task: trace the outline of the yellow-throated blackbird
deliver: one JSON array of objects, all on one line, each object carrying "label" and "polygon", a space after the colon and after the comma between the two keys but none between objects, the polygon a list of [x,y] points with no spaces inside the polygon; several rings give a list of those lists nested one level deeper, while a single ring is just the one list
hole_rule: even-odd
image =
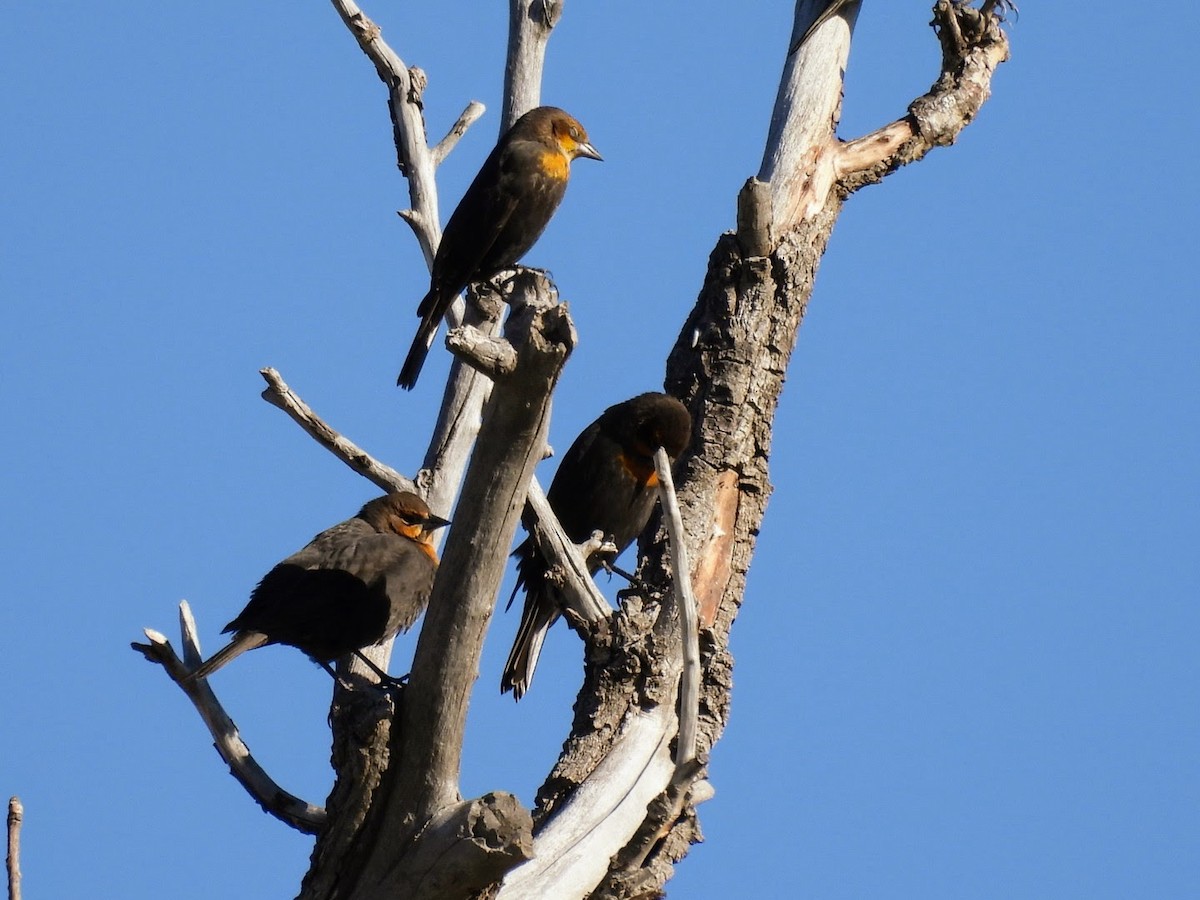
[{"label": "yellow-throated blackbird", "polygon": [[789,54],[793,53],[810,38],[820,26],[857,0],[831,0],[816,18],[801,37],[790,47]]},{"label": "yellow-throated blackbird", "polygon": [[[563,458],[546,497],[569,538],[578,544],[598,529],[623,552],[645,528],[656,499],[657,476],[652,455],[661,445],[673,462],[687,446],[691,433],[691,417],[681,402],[663,393],[646,393],[610,407],[578,436]],[[517,701],[528,690],[546,632],[560,614],[561,601],[555,588],[546,580],[547,564],[528,537],[514,552],[518,571],[517,589],[524,585],[526,595],[521,621],[501,679],[501,692],[512,690]],[[589,561],[589,570],[594,573],[601,563]]]},{"label": "yellow-throated blackbird", "polygon": [[234,632],[233,640],[191,673],[189,679],[208,676],[244,652],[264,645],[280,643],[296,647],[332,673],[330,662],[408,630],[426,606],[438,563],[430,533],[448,522],[431,514],[423,499],[410,492],[393,492],[370,501],[352,518],[321,532],[304,548],[280,562],[262,578],[243,611],[224,628],[223,633]]},{"label": "yellow-throated blackbird", "polygon": [[430,289],[416,310],[422,320],[396,383],[409,390],[414,386],[442,318],[456,296],[471,283],[487,279],[500,270],[511,267],[532,247],[544,230],[565,194],[571,161],[580,156],[601,160],[581,124],[562,109],[539,106],[520,117],[498,142],[448,220],[432,265]]}]

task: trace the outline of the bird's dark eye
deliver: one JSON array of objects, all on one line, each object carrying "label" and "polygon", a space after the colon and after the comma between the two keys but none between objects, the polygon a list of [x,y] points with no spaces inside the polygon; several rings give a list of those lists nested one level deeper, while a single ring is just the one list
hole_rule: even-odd
[{"label": "bird's dark eye", "polygon": [[571,126],[569,130],[570,137],[577,142],[580,140],[579,130],[574,126]]}]

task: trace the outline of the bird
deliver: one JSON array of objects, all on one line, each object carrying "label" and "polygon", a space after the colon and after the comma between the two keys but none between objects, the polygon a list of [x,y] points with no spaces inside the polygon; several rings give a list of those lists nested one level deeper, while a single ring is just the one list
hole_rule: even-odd
[{"label": "bird", "polygon": [[859,0],[831,0],[817,16],[798,40],[793,43],[789,50],[789,56],[797,51],[812,35],[819,27],[846,7]]},{"label": "bird", "polygon": [[[569,539],[580,544],[599,529],[622,553],[645,528],[653,509],[658,481],[653,458],[656,449],[663,446],[673,463],[686,448],[691,436],[691,416],[680,401],[663,393],[649,392],[609,407],[578,436],[564,455],[546,496]],[[547,579],[548,564],[528,537],[512,554],[517,560],[518,582],[508,603],[510,608],[518,590],[525,588],[525,600],[519,627],[501,678],[501,694],[511,690],[516,700],[520,700],[530,686],[545,635],[560,614],[561,599]],[[595,573],[602,565],[595,557],[588,561],[589,572]]]},{"label": "bird", "polygon": [[471,283],[486,280],[499,271],[514,266],[538,240],[562,200],[568,182],[571,161],[580,157],[602,160],[580,122],[560,108],[545,106],[527,111],[503,135],[464,194],[447,223],[431,267],[430,289],[416,309],[421,321],[396,383],[405,389],[414,387],[439,325],[454,298]]},{"label": "bird", "polygon": [[246,651],[274,643],[297,647],[336,678],[331,662],[355,652],[384,680],[393,680],[358,652],[362,649],[390,638],[412,626],[427,604],[438,562],[432,543],[432,531],[450,523],[432,514],[424,501],[412,491],[389,492],[366,503],[355,516],[320,533],[305,547],[278,563],[261,579],[242,612],[225,626],[222,633],[233,633],[232,641],[187,675],[189,681],[207,677]]}]

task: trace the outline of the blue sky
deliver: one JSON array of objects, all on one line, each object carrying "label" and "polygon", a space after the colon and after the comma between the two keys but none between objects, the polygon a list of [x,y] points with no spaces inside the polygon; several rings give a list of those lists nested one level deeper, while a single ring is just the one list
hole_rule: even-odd
[{"label": "blue sky", "polygon": [[[710,765],[717,796],[700,810],[705,834],[669,885],[671,897],[1184,898],[1200,893],[1199,397],[1195,248],[1200,194],[1187,150],[1198,142],[1193,6],[1150,18],[1106,1],[1089,7],[1026,3],[991,101],[958,143],[849,201],[826,254],[782,399],[770,464],[774,490],[732,644],[737,661],[732,721]],[[447,359],[437,348],[412,395],[393,387],[427,275],[397,209],[405,205],[380,83],[327,4],[65,4],[0,12],[0,412],[6,424],[0,538],[11,559],[0,619],[0,792],[22,796],[27,896],[292,897],[306,868],[310,841],[261,814],[226,773],[183,695],[127,647],[146,624],[175,634],[175,603],[191,600],[209,651],[262,572],[376,492],[260,399],[259,367],[272,364],[336,428],[404,472],[419,464]],[[702,280],[708,250],[733,221],[736,190],[757,168],[791,20],[787,5],[703,3],[569,3],[551,45],[543,98],[577,114],[607,161],[579,163],[565,205],[527,262],[552,269],[582,337],[558,390],[551,440],[562,449],[604,406],[661,384],[663,362]],[[405,61],[427,69],[429,130],[439,138],[470,98],[490,107],[439,174],[445,217],[496,138],[505,20],[501,4],[449,3],[367,6]],[[517,616],[499,613],[489,636],[468,739],[464,791],[512,790],[529,801],[565,735],[579,675],[579,643],[556,629],[530,694],[517,706],[495,689]],[[259,759],[288,789],[320,803],[328,787],[327,676],[293,651],[272,648],[244,658],[213,681]],[[841,135],[853,137],[897,116],[937,73],[927,2],[865,5],[850,62]],[[412,641],[399,642],[394,669],[402,672]]]}]

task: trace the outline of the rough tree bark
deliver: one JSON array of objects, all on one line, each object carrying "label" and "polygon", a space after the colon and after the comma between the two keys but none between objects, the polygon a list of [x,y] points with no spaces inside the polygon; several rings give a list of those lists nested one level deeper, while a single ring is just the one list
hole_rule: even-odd
[{"label": "rough tree bark", "polygon": [[[483,643],[518,517],[545,441],[553,384],[574,343],[574,330],[551,284],[543,276],[522,272],[506,287],[505,341],[497,337],[503,305],[484,295],[454,309],[448,343],[457,356],[424,468],[414,480],[436,512],[447,513],[463,485],[407,687],[397,706],[389,695],[337,687],[331,712],[335,785],[324,809],[282,793],[257,768],[206,685],[184,686],[255,799],[282,820],[318,836],[300,897],[310,900],[383,898],[636,898],[657,896],[691,843],[701,839],[695,806],[712,794],[703,765],[728,720],[732,664],[728,643],[769,493],[768,462],[776,403],[819,262],[843,203],[853,192],[953,141],[987,99],[994,69],[1008,57],[999,1],[986,0],[980,9],[937,0],[933,23],[942,49],[937,82],[896,121],[848,143],[836,139],[844,70],[859,2],[847,2],[786,60],[760,168],[737,197],[737,229],[718,238],[697,300],[666,363],[665,387],[688,405],[695,423],[692,446],[677,466],[677,486],[688,572],[674,572],[664,529],[654,522],[641,543],[640,590],[628,594],[615,615],[599,609],[580,591],[586,668],[570,735],[531,812],[506,793],[463,799],[458,778],[464,721]],[[429,261],[440,237],[433,171],[481,110],[472,104],[443,142],[427,146],[421,107],[424,72],[407,68],[353,1],[332,2],[387,87],[401,172],[408,178],[412,208],[403,212]],[[564,9],[561,0],[512,0],[502,129],[539,99],[544,48]],[[675,582],[686,575],[694,586],[699,608],[700,680],[695,750],[674,748],[685,644]],[[333,432],[269,369],[267,396],[335,454],[382,487],[410,482]],[[200,654],[187,626],[183,662],[156,631],[138,648],[179,683]],[[793,28],[795,42],[828,6],[827,0],[797,0]]]}]

